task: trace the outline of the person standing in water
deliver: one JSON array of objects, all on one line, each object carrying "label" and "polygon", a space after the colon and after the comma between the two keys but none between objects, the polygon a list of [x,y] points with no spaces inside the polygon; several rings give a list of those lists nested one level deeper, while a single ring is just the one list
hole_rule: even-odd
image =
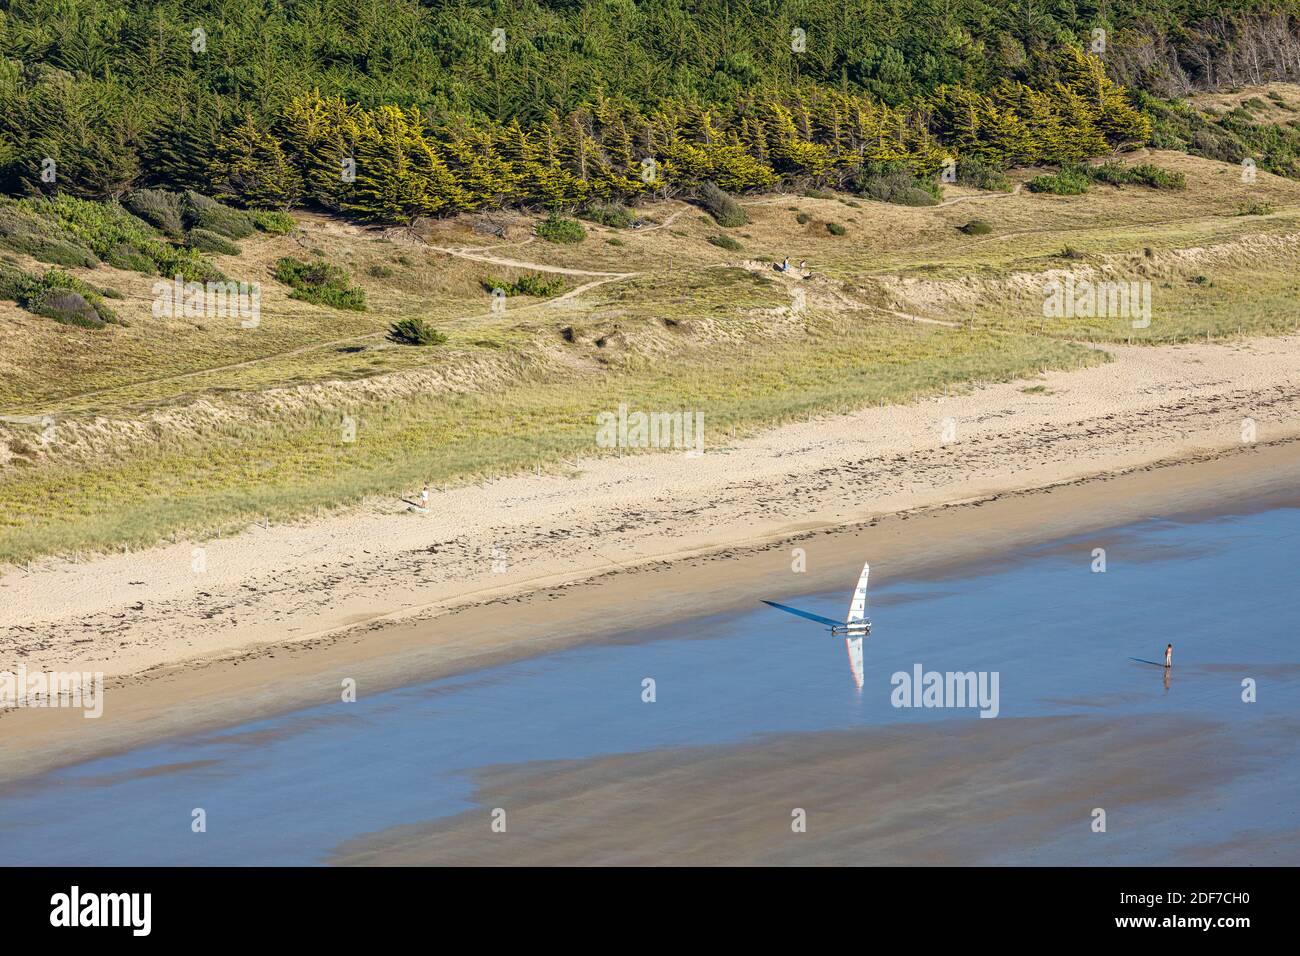
[{"label": "person standing in water", "polygon": [[1171,642],[1166,646],[1164,668],[1171,668],[1172,664],[1172,652],[1173,646]]}]

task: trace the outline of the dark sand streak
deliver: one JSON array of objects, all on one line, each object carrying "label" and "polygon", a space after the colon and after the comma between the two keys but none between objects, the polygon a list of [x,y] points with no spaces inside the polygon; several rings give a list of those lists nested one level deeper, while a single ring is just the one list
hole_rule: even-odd
[{"label": "dark sand streak", "polygon": [[[475,773],[479,809],[428,823],[399,827],[347,841],[330,860],[340,865],[767,865],[772,864],[973,865],[1029,849],[1065,832],[1104,862],[1107,844],[1129,848],[1140,817],[1245,772],[1250,757],[1221,724],[1159,715],[1140,720],[1088,716],[985,720],[977,718],[895,728],[782,735],[736,746],[689,748],[619,756],[496,767]],[[492,833],[490,809],[507,809],[507,833]],[[1107,809],[1108,833],[1091,832],[1093,807]],[[793,833],[792,809],[807,811],[807,833]],[[1235,858],[1229,848],[1219,848],[1222,860]]]}]

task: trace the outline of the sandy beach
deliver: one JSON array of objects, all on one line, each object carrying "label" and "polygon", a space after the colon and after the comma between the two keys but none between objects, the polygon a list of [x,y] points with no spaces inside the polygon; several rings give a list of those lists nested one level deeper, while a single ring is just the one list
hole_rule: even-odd
[{"label": "sandy beach", "polygon": [[[1046,373],[1033,383],[998,384],[935,400],[792,424],[696,456],[640,455],[579,462],[567,473],[518,476],[434,494],[429,516],[415,515],[399,502],[380,502],[310,523],[251,528],[239,536],[75,562],[48,560],[0,577],[1,668],[103,671],[108,689],[105,717],[93,722],[70,710],[6,712],[0,771],[26,773],[182,730],[243,719],[337,696],[340,676],[354,677],[363,689],[387,687],[679,617],[751,605],[759,588],[768,596],[839,587],[845,570],[868,553],[884,577],[967,560],[1009,546],[1173,510],[1210,508],[1238,496],[1286,492],[1300,469],[1300,337],[1173,347],[1111,348],[1114,361],[1093,370]],[[806,573],[790,572],[794,547],[806,551]],[[1242,441],[1245,419],[1255,422],[1255,441]]]}]

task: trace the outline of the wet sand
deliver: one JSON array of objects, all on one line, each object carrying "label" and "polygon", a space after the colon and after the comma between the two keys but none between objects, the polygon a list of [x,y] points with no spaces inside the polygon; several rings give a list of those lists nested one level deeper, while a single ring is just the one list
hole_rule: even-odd
[{"label": "wet sand", "polygon": [[[757,743],[495,768],[476,776],[478,809],[426,824],[401,827],[345,843],[331,861],[343,865],[977,865],[1020,860],[1051,838],[1071,862],[1103,865],[1141,839],[1142,831],[1172,804],[1242,772],[1250,755],[1224,728],[1204,719],[1144,717],[1138,733],[1132,719],[1076,717],[950,722],[941,725],[782,736]],[[1213,851],[1222,865],[1295,863],[1296,832],[1288,831],[1281,840]],[[1106,833],[1091,831],[1095,807],[1106,810]],[[505,809],[506,832],[493,832],[491,810]],[[794,810],[806,811],[806,833],[792,831]]]}]

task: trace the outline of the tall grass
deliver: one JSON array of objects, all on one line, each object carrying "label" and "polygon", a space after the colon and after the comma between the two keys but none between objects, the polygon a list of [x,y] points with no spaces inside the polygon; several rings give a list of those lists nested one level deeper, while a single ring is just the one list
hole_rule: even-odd
[{"label": "tall grass", "polygon": [[198,438],[176,431],[164,444],[108,460],[9,468],[0,496],[0,560],[19,561],[42,553],[146,545],[177,529],[205,533],[265,515],[280,519],[372,495],[392,495],[426,480],[454,482],[602,452],[595,444],[595,415],[624,403],[644,409],[704,411],[709,444],[735,428],[744,430],[819,413],[914,399],[958,384],[1016,379],[1056,367],[1075,367],[1104,360],[1098,353],[1063,342],[1029,336],[971,334],[856,316],[820,323],[813,336],[793,342],[745,341],[683,355],[671,363],[631,363],[614,374],[583,375],[561,366],[502,389],[433,395],[346,409],[358,423],[355,442],[342,440],[339,413],[279,410],[270,419],[216,429]]}]

